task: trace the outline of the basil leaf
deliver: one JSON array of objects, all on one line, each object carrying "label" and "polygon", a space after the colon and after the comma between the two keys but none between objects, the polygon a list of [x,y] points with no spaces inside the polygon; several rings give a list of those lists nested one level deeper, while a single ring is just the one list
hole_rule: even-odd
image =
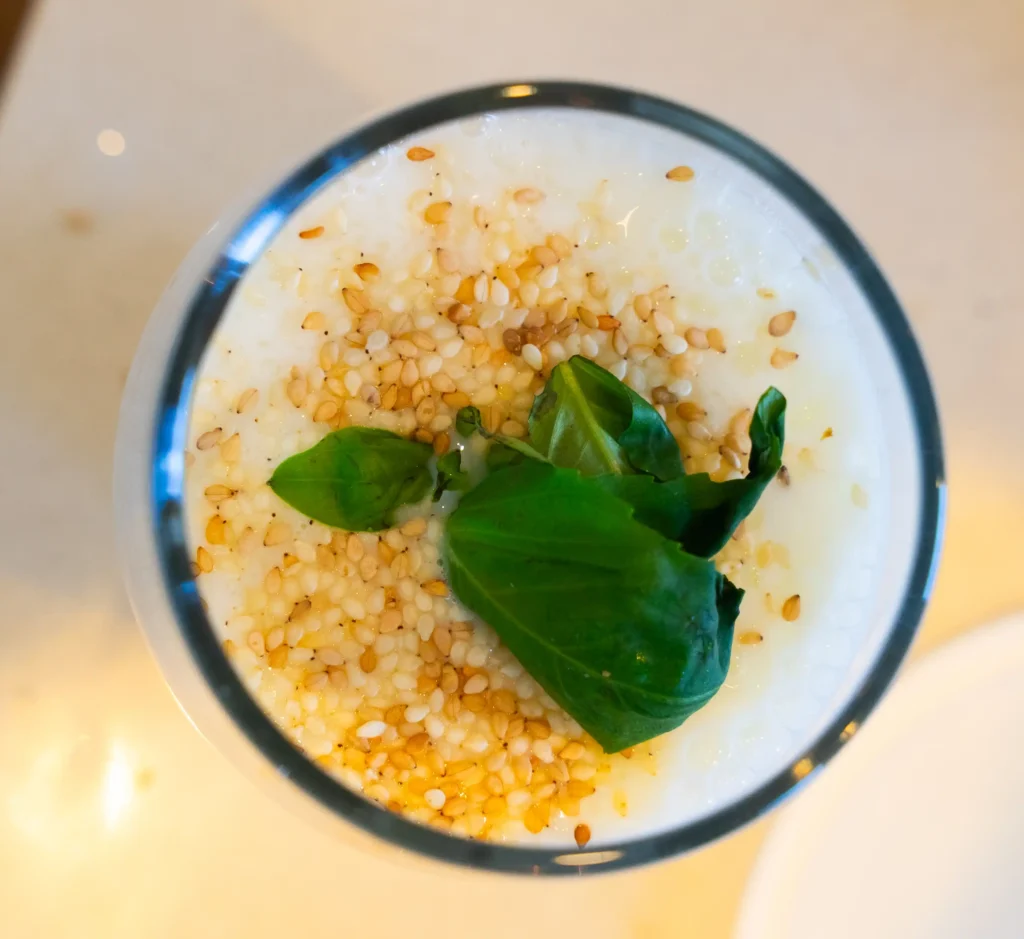
[{"label": "basil leaf", "polygon": [[680,547],[634,519],[630,507],[578,473],[533,460],[496,471],[465,496],[448,520],[443,555],[450,584],[459,601],[489,623],[536,681],[610,753],[670,731],[707,702],[724,682],[729,663],[733,628],[742,593],[718,573],[710,562],[685,554]]},{"label": "basil leaf", "polygon": [[392,526],[394,511],[402,505],[420,501],[430,489],[431,475],[427,466],[434,453],[429,445],[409,440],[384,429],[352,426],[331,433],[313,447],[281,462],[268,483],[282,500],[307,516],[330,526],[352,531],[376,531]]},{"label": "basil leaf", "polygon": [[530,439],[534,447],[557,466],[575,468],[585,475],[646,473],[663,480],[672,479],[684,474],[678,445],[657,411],[639,395],[604,369],[584,357],[577,355],[555,367],[544,389],[535,401],[529,419]]},{"label": "basil leaf", "polygon": [[466,406],[459,409],[456,415],[455,424],[456,431],[461,435],[465,437],[469,436],[474,432],[479,432],[484,433],[481,414],[478,408],[471,406]]},{"label": "basil leaf", "polygon": [[457,491],[465,491],[469,489],[471,484],[468,472],[462,469],[461,450],[453,449],[437,459],[437,478],[434,490],[433,501],[438,501],[443,493],[448,490]]},{"label": "basil leaf", "polygon": [[716,482],[706,473],[683,476],[666,482],[658,482],[648,476],[604,476],[597,481],[609,492],[633,506],[636,519],[668,538],[680,542],[686,551],[701,557],[711,557],[723,548],[740,523],[753,509],[764,490],[777,474],[782,464],[786,398],[772,386],[760,398],[750,425],[751,450],[748,474],[744,479]]}]

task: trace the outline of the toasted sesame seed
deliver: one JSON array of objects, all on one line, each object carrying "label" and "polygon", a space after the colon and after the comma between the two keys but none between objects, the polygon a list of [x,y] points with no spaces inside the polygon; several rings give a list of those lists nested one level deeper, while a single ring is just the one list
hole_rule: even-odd
[{"label": "toasted sesame seed", "polygon": [[322,331],[326,326],[326,319],[323,313],[319,311],[312,311],[305,316],[301,325],[302,329],[310,331]]},{"label": "toasted sesame seed", "polygon": [[445,816],[450,818],[457,817],[464,815],[469,807],[469,801],[459,796],[446,801],[441,811]]},{"label": "toasted sesame seed", "polygon": [[740,456],[735,450],[727,446],[722,446],[719,451],[721,456],[733,469],[737,470],[741,469],[742,463]]},{"label": "toasted sesame seed", "polygon": [[281,645],[272,652],[268,654],[268,663],[271,668],[278,669],[282,669],[288,664],[288,656],[289,650],[287,646]]},{"label": "toasted sesame seed", "polygon": [[801,610],[801,599],[799,593],[786,599],[782,606],[782,615],[783,619],[789,622],[793,622],[799,618]]},{"label": "toasted sesame seed", "polygon": [[547,721],[543,720],[527,720],[525,727],[527,732],[536,739],[547,739],[551,734],[551,728]]},{"label": "toasted sesame seed", "polygon": [[214,568],[214,561],[213,557],[207,549],[201,545],[197,548],[196,557],[196,566],[201,573],[210,573]]},{"label": "toasted sesame seed", "polygon": [[258,392],[256,388],[248,388],[240,394],[235,405],[236,414],[242,414],[254,406],[258,398]]},{"label": "toasted sesame seed", "polygon": [[676,414],[685,421],[700,421],[706,418],[709,414],[695,401],[680,401],[676,407]]},{"label": "toasted sesame seed", "polygon": [[431,203],[424,212],[424,218],[428,223],[436,225],[446,221],[450,213],[453,203],[446,201]]},{"label": "toasted sesame seed", "polygon": [[213,448],[220,440],[223,432],[222,428],[218,427],[201,434],[197,439],[196,444],[197,450],[204,451]]},{"label": "toasted sesame seed", "polygon": [[673,181],[689,181],[693,179],[695,175],[694,171],[691,167],[684,165],[680,165],[669,170],[666,174],[666,178]]},{"label": "toasted sesame seed", "polygon": [[372,648],[367,648],[360,656],[358,661],[361,670],[365,673],[370,674],[376,669],[378,662],[376,654]]},{"label": "toasted sesame seed", "polygon": [[448,585],[443,581],[438,579],[434,579],[423,583],[423,589],[429,594],[438,597],[444,597],[448,596],[449,590]]},{"label": "toasted sesame seed", "polygon": [[586,848],[590,841],[590,825],[580,824],[572,828],[572,837],[579,848]]},{"label": "toasted sesame seed", "polygon": [[329,422],[335,418],[339,411],[338,405],[331,401],[326,401],[317,406],[312,419],[316,422]]},{"label": "toasted sesame seed", "polygon": [[427,526],[426,518],[418,517],[407,521],[400,529],[401,533],[407,537],[417,537],[425,533]]},{"label": "toasted sesame seed", "polygon": [[212,484],[204,490],[205,497],[213,504],[217,504],[235,495],[235,491],[226,485],[220,484]]},{"label": "toasted sesame seed", "polygon": [[324,232],[324,226],[320,225],[300,231],[298,236],[302,239],[314,239],[320,237]]},{"label": "toasted sesame seed", "polygon": [[507,329],[502,333],[502,338],[504,346],[511,354],[517,356],[521,354],[523,346],[523,342],[520,332],[514,329]]},{"label": "toasted sesame seed", "polygon": [[286,393],[289,400],[295,407],[301,407],[305,400],[308,393],[308,386],[307,381],[303,378],[294,378],[286,385]]},{"label": "toasted sesame seed", "polygon": [[368,307],[363,291],[348,287],[342,288],[342,298],[351,311],[357,315],[363,314],[367,311]]},{"label": "toasted sesame seed", "polygon": [[267,528],[263,541],[265,546],[270,547],[282,544],[290,540],[292,536],[291,528],[289,524],[281,520],[275,520]]},{"label": "toasted sesame seed", "polygon": [[550,815],[550,809],[548,805],[544,804],[537,804],[529,807],[523,817],[523,823],[529,832],[536,834],[540,833],[549,823]]},{"label": "toasted sesame seed", "polygon": [[557,264],[559,260],[558,254],[551,248],[546,245],[537,245],[531,251],[531,256],[534,261],[543,268],[547,268]]},{"label": "toasted sesame seed", "polygon": [[544,197],[543,193],[534,188],[527,187],[516,190],[513,195],[514,200],[518,203],[523,204],[534,204],[540,202]]},{"label": "toasted sesame seed", "polygon": [[378,279],[380,275],[380,268],[375,263],[369,262],[362,262],[354,265],[354,271],[361,280],[365,282],[373,281]]},{"label": "toasted sesame seed", "polygon": [[760,644],[763,640],[763,635],[759,632],[753,630],[749,630],[742,633],[738,636],[738,642],[743,645],[753,645]]},{"label": "toasted sesame seed", "polygon": [[789,310],[775,315],[769,320],[768,329],[770,335],[777,338],[787,335],[794,324],[797,315],[795,311]]},{"label": "toasted sesame seed", "polygon": [[415,146],[408,149],[406,155],[410,161],[417,162],[427,161],[435,156],[435,152],[427,148],[419,146]]},{"label": "toasted sesame seed", "polygon": [[556,233],[548,236],[546,244],[555,252],[559,259],[563,260],[570,257],[573,250],[571,242],[563,235]]},{"label": "toasted sesame seed", "polygon": [[773,368],[782,369],[787,367],[797,360],[798,354],[791,351],[776,348],[772,353],[770,359],[770,363]]},{"label": "toasted sesame seed", "polygon": [[704,330],[696,327],[690,327],[685,332],[684,336],[689,346],[695,349],[705,350],[710,347],[708,336]]}]

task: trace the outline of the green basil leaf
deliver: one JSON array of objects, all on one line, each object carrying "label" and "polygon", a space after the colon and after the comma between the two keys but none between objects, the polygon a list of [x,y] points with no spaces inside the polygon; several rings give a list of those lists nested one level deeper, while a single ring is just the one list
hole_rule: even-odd
[{"label": "green basil leaf", "polygon": [[268,484],[282,500],[307,516],[330,526],[352,531],[376,531],[392,526],[395,509],[403,505],[420,501],[430,489],[431,477],[428,464],[433,455],[432,447],[381,429],[352,426],[331,433],[313,447],[281,462]]},{"label": "green basil leaf", "polygon": [[665,482],[658,482],[648,476],[604,476],[597,481],[609,492],[633,506],[636,519],[668,538],[681,543],[685,550],[700,557],[711,557],[723,548],[740,523],[753,509],[764,490],[777,474],[782,464],[786,398],[772,386],[761,396],[750,424],[751,450],[748,475],[742,479],[715,483],[708,474],[687,475]]},{"label": "green basil leaf", "polygon": [[469,473],[462,469],[461,450],[453,449],[437,459],[437,477],[433,497],[436,502],[446,490],[465,491],[469,489],[471,484]]},{"label": "green basil leaf", "polygon": [[557,466],[577,469],[584,475],[647,473],[661,480],[673,479],[684,474],[679,448],[667,426],[653,406],[607,371],[579,354],[555,367],[544,389],[534,402],[529,421],[530,437],[533,446]]},{"label": "green basil leaf", "polygon": [[684,553],[678,545],[633,519],[631,508],[576,471],[529,460],[494,472],[463,498],[448,520],[442,553],[450,584],[459,601],[489,623],[536,681],[610,753],[670,731],[707,702],[724,682],[729,663],[733,628],[742,593],[717,572],[711,563]]},{"label": "green basil leaf", "polygon": [[455,424],[456,431],[462,436],[467,437],[475,432],[479,432],[483,433],[482,418],[479,409],[473,406],[466,406],[459,409],[456,415]]}]

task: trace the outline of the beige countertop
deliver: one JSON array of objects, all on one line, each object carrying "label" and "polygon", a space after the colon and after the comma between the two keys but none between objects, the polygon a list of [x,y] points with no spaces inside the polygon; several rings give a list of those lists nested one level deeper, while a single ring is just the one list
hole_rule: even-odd
[{"label": "beige countertop", "polygon": [[[946,554],[916,654],[1023,602],[1024,446],[1020,359],[1024,350],[1024,278],[1020,275],[1024,208],[1024,4],[985,0],[971,7],[945,0],[870,0],[854,5],[791,0],[696,5],[638,0],[605,11],[579,0],[525,0],[515,5],[387,0],[361,6],[332,0],[43,0],[7,89],[0,117],[0,432],[6,443],[0,477],[0,904],[5,937],[333,936],[356,929],[378,935],[523,937],[539,929],[598,937],[728,937],[747,876],[771,818],[690,857],[621,876],[542,883],[477,877],[446,869],[406,870],[340,847],[266,799],[199,738],[178,710],[141,642],[121,587],[114,553],[110,479],[117,406],[133,348],[162,287],[189,246],[229,203],[369,113],[457,85],[514,77],[565,76],[633,85],[684,101],[739,126],[775,150],[822,189],[871,246],[908,309],[936,381],[945,427],[951,496]],[[123,154],[101,154],[96,135],[108,127],[124,135]]]}]

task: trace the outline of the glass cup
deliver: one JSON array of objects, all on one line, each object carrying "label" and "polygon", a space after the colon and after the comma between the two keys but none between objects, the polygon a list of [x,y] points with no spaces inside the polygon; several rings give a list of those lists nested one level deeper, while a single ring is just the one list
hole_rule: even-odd
[{"label": "glass cup", "polygon": [[[397,848],[440,860],[500,872],[555,874],[602,871],[646,863],[700,847],[763,815],[838,751],[882,697],[911,644],[930,590],[937,561],[944,510],[943,464],[936,406],[922,359],[899,303],[865,248],[831,206],[787,165],[742,134],[699,112],[647,95],[611,87],[563,82],[541,82],[483,87],[441,96],[396,112],[354,131],[307,162],[254,205],[217,224],[191,251],[156,307],[135,357],[122,406],[116,456],[115,493],[120,550],[133,607],[176,698],[200,731],[242,768],[294,808],[371,849]],[[834,690],[827,711],[797,752],[722,808],[683,824],[581,852],[555,847],[514,846],[457,838],[386,811],[323,772],[282,734],[245,689],[226,657],[205,613],[191,571],[183,508],[184,458],[192,389],[204,350],[238,282],[292,213],[330,180],[367,155],[406,136],[447,121],[506,109],[535,107],[588,109],[629,116],[676,132],[714,156],[737,190],[768,214],[805,258],[825,256],[832,260],[818,272],[848,322],[883,409],[879,429],[890,458],[887,534],[870,631]]]}]

